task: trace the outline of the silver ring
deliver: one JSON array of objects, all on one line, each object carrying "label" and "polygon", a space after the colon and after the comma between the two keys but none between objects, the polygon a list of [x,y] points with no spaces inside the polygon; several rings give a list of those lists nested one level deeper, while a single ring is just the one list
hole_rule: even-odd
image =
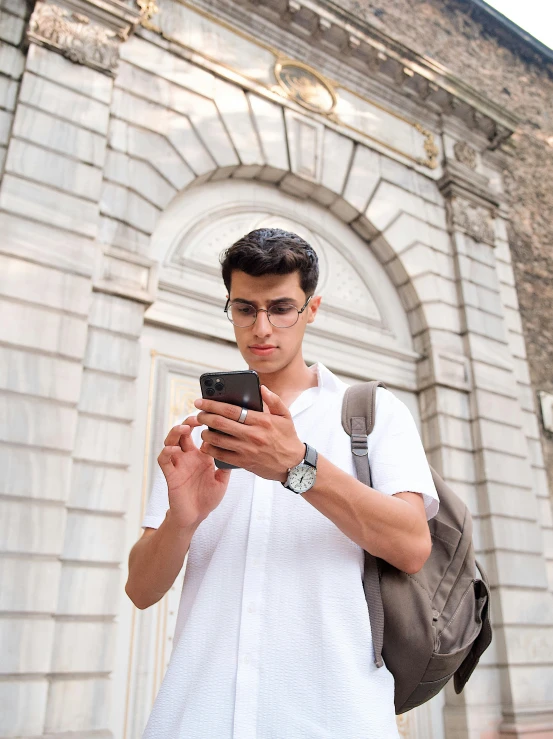
[{"label": "silver ring", "polygon": [[244,408],[242,408],[238,420],[239,423],[245,423],[246,417],[247,417],[248,409]]}]

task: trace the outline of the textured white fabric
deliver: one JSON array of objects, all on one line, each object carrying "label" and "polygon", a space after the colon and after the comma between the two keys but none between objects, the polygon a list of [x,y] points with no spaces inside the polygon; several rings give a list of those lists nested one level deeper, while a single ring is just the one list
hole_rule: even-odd
[{"label": "textured white fabric", "polygon": [[[394,739],[398,738],[393,707],[394,684],[388,669],[374,667],[370,625],[362,583],[364,551],[307,501],[275,482],[267,481],[243,470],[234,470],[224,500],[196,530],[189,552],[171,659],[143,739]],[[437,495],[414,421],[407,407],[388,390],[377,389],[375,427],[368,440],[373,486],[387,495],[407,491],[423,493],[428,517],[434,516],[438,508]],[[321,365],[317,364],[318,386],[302,393],[290,407],[298,435],[336,465],[355,476],[349,438],[341,426],[341,404],[346,385]],[[157,527],[163,522],[168,505],[165,477],[158,471],[142,526]]]}]

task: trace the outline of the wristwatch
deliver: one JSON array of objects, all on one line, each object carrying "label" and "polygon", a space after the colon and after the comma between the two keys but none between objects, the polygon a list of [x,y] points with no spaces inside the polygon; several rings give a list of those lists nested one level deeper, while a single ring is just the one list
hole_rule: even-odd
[{"label": "wristwatch", "polygon": [[303,461],[294,467],[288,470],[288,476],[286,481],[281,484],[285,487],[298,494],[302,494],[308,491],[314,486],[316,478],[316,473],[318,454],[316,450],[305,443],[306,452]]}]

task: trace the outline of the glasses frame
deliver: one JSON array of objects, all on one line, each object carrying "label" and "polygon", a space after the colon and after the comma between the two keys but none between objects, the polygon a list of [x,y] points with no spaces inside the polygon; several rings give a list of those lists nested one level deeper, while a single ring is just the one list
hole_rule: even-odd
[{"label": "glasses frame", "polygon": [[[274,328],[283,329],[290,328],[297,324],[300,315],[304,312],[313,296],[312,294],[307,299],[302,308],[298,309],[293,306],[297,311],[297,316],[296,321],[288,326],[276,326],[271,320],[269,313],[270,309],[257,309],[252,305],[248,303],[241,303],[241,301],[233,301],[245,305],[250,305],[255,311],[254,321],[246,326],[239,326],[232,321],[229,312],[229,308],[232,304],[230,298],[228,298],[224,309],[224,312],[231,323],[238,328],[249,328],[255,324],[259,312],[266,312],[268,321]],[[292,305],[292,303],[284,303],[288,305]],[[274,305],[279,305],[278,303]]]}]

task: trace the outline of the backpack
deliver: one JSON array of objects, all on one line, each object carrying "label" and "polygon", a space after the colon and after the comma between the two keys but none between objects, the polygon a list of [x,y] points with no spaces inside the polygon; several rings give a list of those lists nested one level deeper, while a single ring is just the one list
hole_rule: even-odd
[{"label": "backpack", "polygon": [[[472,540],[472,518],[466,506],[430,466],[440,501],[439,513],[428,522],[432,540],[431,555],[421,570],[413,575],[409,575],[366,552],[363,583],[373,639],[375,665],[381,667],[384,660],[395,681],[395,713],[401,714],[432,699],[453,676],[455,692],[460,694],[492,638],[490,619],[490,592],[486,574],[476,561]],[[358,479],[370,486],[367,437],[374,428],[376,389],[384,383],[370,381],[347,388],[342,407],[342,425],[349,436]]]}]

